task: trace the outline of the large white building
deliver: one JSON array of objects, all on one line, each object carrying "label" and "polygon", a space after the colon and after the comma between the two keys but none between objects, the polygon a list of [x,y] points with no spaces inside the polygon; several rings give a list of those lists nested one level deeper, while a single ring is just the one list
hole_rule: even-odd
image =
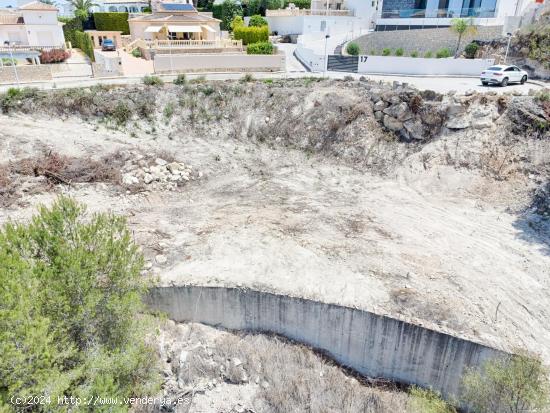
[{"label": "large white building", "polygon": [[507,19],[522,15],[529,8],[536,4],[542,4],[545,0],[380,0],[376,18],[376,30],[392,30],[441,27],[450,25],[453,18],[463,18],[472,19],[475,25],[492,26],[502,26],[506,24]]},{"label": "large white building", "polygon": [[26,46],[38,46],[63,47],[65,43],[64,35],[62,28],[63,24],[58,21],[58,9],[54,6],[42,3],[37,1],[24,4],[16,9],[9,9],[0,10],[0,47],[5,45]]},{"label": "large white building", "polygon": [[312,0],[310,9],[301,9],[294,7],[292,3],[286,9],[272,10],[266,10],[266,17],[271,31],[281,35],[305,34],[319,32],[329,32],[333,34],[347,32],[353,32],[370,28],[372,24],[373,18],[376,14],[376,10],[377,0]]}]

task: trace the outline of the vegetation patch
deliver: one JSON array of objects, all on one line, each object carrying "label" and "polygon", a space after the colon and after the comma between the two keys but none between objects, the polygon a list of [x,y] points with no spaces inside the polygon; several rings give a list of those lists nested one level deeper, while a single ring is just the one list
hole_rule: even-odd
[{"label": "vegetation patch", "polygon": [[[66,406],[58,406],[58,397],[70,395],[83,398],[123,398],[155,394],[159,387],[159,378],[156,358],[151,346],[146,343],[148,319],[143,313],[142,295],[146,288],[140,273],[143,266],[143,258],[126,225],[125,219],[109,214],[86,214],[85,208],[69,198],[61,197],[50,208],[40,207],[37,215],[29,223],[7,224],[0,230],[0,352],[0,389],[0,410],[4,412],[16,412],[15,406],[9,403],[10,396],[23,397],[36,396],[44,398],[45,403],[42,407],[30,406],[23,410],[44,411],[61,411]],[[128,411],[129,404],[124,402],[116,406],[118,412]],[[95,411],[81,406],[79,411]]]}]

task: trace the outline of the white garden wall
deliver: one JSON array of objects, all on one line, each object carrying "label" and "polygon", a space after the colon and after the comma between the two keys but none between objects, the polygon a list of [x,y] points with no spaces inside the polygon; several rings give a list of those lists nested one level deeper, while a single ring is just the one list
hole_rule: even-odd
[{"label": "white garden wall", "polygon": [[425,58],[400,57],[388,56],[359,56],[358,73],[383,74],[424,75],[440,75],[463,76],[479,76],[482,71],[494,63],[494,59],[483,59]]}]

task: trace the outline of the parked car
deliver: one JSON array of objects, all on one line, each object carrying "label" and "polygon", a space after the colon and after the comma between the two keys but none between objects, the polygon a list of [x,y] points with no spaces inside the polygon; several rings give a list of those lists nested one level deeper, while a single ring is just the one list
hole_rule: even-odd
[{"label": "parked car", "polygon": [[115,51],[116,49],[116,47],[114,41],[110,39],[104,39],[102,43],[102,51]]},{"label": "parked car", "polygon": [[505,86],[513,82],[524,84],[528,79],[528,73],[520,69],[516,66],[502,65],[496,65],[490,67],[481,73],[481,83],[484,85],[493,84],[497,84],[501,86]]}]

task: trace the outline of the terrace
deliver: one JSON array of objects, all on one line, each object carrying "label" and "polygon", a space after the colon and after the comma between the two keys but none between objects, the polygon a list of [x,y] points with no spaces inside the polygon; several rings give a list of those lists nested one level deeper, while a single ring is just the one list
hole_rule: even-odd
[{"label": "terrace", "polygon": [[309,9],[287,8],[289,9],[266,10],[266,17],[276,17],[299,16],[353,16],[354,14],[353,10],[339,9]]}]

